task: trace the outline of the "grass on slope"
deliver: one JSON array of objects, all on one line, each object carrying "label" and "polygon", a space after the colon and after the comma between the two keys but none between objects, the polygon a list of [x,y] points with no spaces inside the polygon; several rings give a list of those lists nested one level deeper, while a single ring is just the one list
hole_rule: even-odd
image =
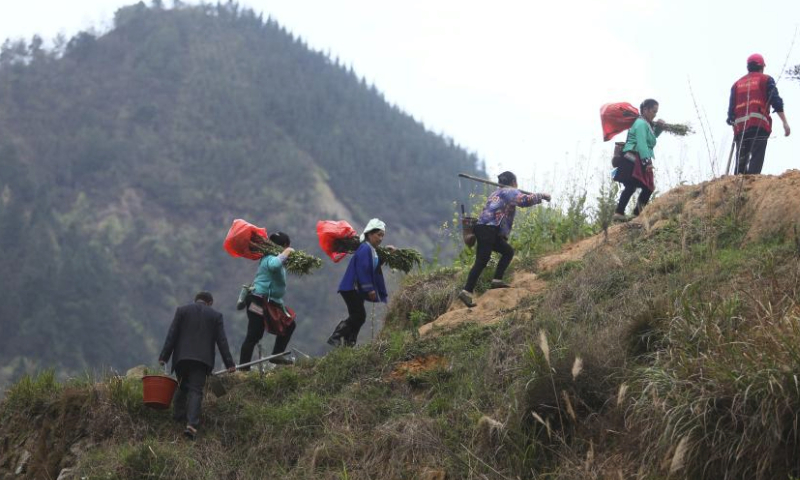
[{"label": "grass on slope", "polygon": [[[185,443],[166,413],[142,409],[139,385],[128,380],[80,381],[58,387],[47,374],[15,384],[0,407],[0,436],[31,449],[51,477],[72,461],[87,478],[443,478],[532,478],[565,479],[628,478],[653,479],[680,478],[797,478],[800,468],[797,454],[800,351],[797,302],[800,283],[800,252],[797,242],[776,236],[745,243],[745,220],[724,216],[712,221],[686,219],[677,212],[653,228],[632,223],[619,240],[545,274],[552,287],[492,327],[466,325],[440,336],[415,338],[407,321],[397,320],[375,343],[350,350],[337,350],[325,357],[259,377],[229,378],[227,397],[206,399],[201,441]],[[454,269],[410,279],[404,312],[412,318],[443,307],[423,294],[428,280],[439,289],[465,272]],[[73,460],[68,449],[81,441],[89,452]],[[0,443],[2,459],[15,454]]]}]

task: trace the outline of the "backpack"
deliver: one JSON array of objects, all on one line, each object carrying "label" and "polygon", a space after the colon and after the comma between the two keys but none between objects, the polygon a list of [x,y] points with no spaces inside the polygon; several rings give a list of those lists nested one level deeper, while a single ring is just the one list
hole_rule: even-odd
[{"label": "backpack", "polygon": [[622,151],[626,142],[615,142],[614,152],[611,163],[613,168],[617,168],[622,165],[623,157],[623,153]]}]

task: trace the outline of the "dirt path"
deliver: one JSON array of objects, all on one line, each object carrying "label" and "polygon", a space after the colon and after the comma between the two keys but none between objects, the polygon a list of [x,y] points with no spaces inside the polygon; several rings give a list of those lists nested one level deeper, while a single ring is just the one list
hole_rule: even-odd
[{"label": "dirt path", "polygon": [[[764,175],[728,176],[693,185],[678,186],[657,198],[640,217],[625,224],[615,225],[608,229],[608,240],[602,233],[566,246],[559,252],[541,258],[538,263],[538,272],[548,272],[567,262],[581,260],[590,252],[605,245],[615,246],[628,228],[642,228],[646,232],[654,231],[671,222],[686,225],[696,221],[714,227],[721,219],[735,217],[735,221],[746,230],[745,242],[774,238],[793,239],[800,246],[800,170],[790,170],[778,176]],[[489,290],[475,299],[476,307],[468,308],[456,299],[448,312],[418,330],[424,335],[468,322],[491,324],[498,322],[509,312],[517,308],[524,299],[547,290],[548,284],[532,273],[520,272],[514,276],[508,289]],[[614,255],[613,250],[609,248],[609,254]]]},{"label": "dirt path", "polygon": [[[499,322],[507,314],[517,308],[524,299],[545,292],[549,284],[533,273],[527,272],[517,272],[510,283],[511,288],[489,290],[474,299],[478,306],[471,308],[465,307],[458,299],[453,303],[448,311],[433,321],[420,327],[419,331],[420,335],[426,335],[436,331],[448,329],[466,322],[490,325]],[[547,272],[566,262],[581,260],[585,255],[603,244],[605,237],[602,233],[566,246],[560,252],[543,257],[539,260],[538,265],[540,272]],[[608,234],[611,242],[621,234],[624,225],[617,225],[610,228]]]}]

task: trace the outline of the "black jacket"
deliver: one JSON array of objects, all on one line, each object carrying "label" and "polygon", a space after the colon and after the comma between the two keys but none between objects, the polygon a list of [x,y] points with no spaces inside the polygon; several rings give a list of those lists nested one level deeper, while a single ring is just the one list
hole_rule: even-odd
[{"label": "black jacket", "polygon": [[225,333],[222,314],[202,302],[195,303],[182,306],[177,309],[162,350],[159,359],[165,362],[172,356],[172,370],[174,371],[177,363],[183,360],[196,360],[206,365],[209,371],[215,366],[215,343],[219,348],[223,361],[228,368],[236,365],[231,355]]}]

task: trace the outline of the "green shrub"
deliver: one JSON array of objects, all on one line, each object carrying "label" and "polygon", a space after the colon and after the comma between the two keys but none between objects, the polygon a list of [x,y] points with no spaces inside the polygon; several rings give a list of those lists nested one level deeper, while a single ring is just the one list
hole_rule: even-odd
[{"label": "green shrub", "polygon": [[118,408],[130,414],[138,414],[142,412],[145,407],[143,403],[143,387],[141,379],[116,376],[112,376],[106,382],[109,398],[112,404]]},{"label": "green shrub", "polygon": [[185,447],[166,444],[152,440],[143,442],[138,445],[132,445],[121,448],[119,452],[120,462],[121,478],[132,479],[194,478],[207,478],[198,462],[185,452]]},{"label": "green shrub", "polygon": [[63,387],[56,379],[54,369],[42,371],[35,376],[25,375],[8,389],[1,404],[4,417],[15,413],[24,412],[30,414],[40,411],[50,401],[57,397]]},{"label": "green shrub", "polygon": [[654,462],[663,460],[680,441],[690,445],[683,460],[688,475],[694,478],[779,478],[796,466],[787,453],[796,451],[798,434],[797,413],[800,409],[800,391],[795,370],[800,363],[800,327],[795,318],[768,315],[743,321],[737,315],[741,308],[739,299],[733,297],[713,302],[699,303],[690,299],[681,301],[681,311],[663,329],[662,347],[654,353],[652,366],[639,370],[634,377],[637,394],[630,419],[643,428],[643,458]]},{"label": "green shrub", "polygon": [[414,320],[419,321],[425,320],[430,322],[446,312],[461,287],[460,270],[453,268],[440,268],[432,271],[409,275],[404,279],[402,288],[393,294],[386,317],[386,326],[395,329],[407,329],[411,327],[412,321],[411,314],[417,312]]},{"label": "green shrub", "polygon": [[357,348],[336,348],[313,365],[313,389],[322,394],[333,394],[337,392],[345,385],[356,380],[362,375],[378,370],[384,361],[377,349],[377,345],[370,345]]}]

